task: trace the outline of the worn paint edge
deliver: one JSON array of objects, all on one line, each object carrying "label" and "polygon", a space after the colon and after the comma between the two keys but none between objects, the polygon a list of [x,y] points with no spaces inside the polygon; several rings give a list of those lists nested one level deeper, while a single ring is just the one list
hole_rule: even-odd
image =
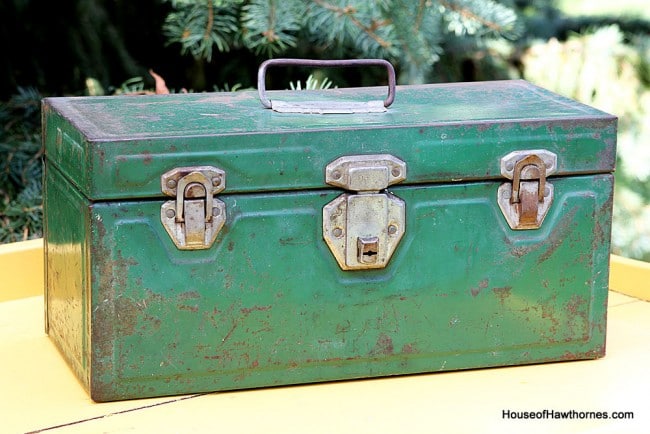
[{"label": "worn paint edge", "polygon": [[[43,238],[5,244],[0,244],[0,302],[7,301],[34,296],[43,295],[44,281],[44,251]],[[650,263],[623,257],[616,255],[610,255],[610,273],[609,288],[614,291],[650,302],[650,286],[646,283],[650,281]]]}]

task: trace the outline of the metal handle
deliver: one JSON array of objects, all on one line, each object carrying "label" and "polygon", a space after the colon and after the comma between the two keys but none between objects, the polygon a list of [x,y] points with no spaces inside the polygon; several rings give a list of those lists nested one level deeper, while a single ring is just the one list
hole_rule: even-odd
[{"label": "metal handle", "polygon": [[271,66],[298,66],[321,67],[352,67],[383,66],[386,68],[388,77],[388,94],[383,103],[385,108],[389,107],[393,102],[395,97],[395,88],[396,84],[395,73],[393,66],[390,62],[382,59],[359,59],[337,60],[322,60],[302,59],[281,58],[277,59],[271,59],[263,62],[260,66],[258,72],[258,90],[260,101],[265,108],[272,108],[271,100],[266,96],[265,80],[267,68]]}]

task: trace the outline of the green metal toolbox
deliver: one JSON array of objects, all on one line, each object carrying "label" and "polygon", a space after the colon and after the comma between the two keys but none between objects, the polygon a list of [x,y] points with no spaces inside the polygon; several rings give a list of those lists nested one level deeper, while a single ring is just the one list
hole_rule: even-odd
[{"label": "green metal toolbox", "polygon": [[607,286],[617,118],[520,80],[391,87],[387,96],[385,87],[293,92],[288,91],[180,94],[148,96],[47,98],[43,102],[43,137],[46,153],[45,187],[46,327],[49,335],[95,401],[102,401],[369,377],[595,358],[605,355]]}]

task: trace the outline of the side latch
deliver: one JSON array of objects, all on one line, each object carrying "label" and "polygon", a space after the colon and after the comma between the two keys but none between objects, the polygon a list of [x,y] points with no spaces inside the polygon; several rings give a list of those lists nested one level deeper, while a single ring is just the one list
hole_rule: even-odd
[{"label": "side latch", "polygon": [[342,270],[374,269],[382,268],[386,266],[405,232],[405,202],[384,189],[406,179],[406,164],[392,155],[372,155],[343,156],[327,165],[325,173],[326,183],[349,190],[323,207],[323,237]]},{"label": "side latch", "polygon": [[553,185],[547,181],[547,177],[556,171],[557,163],[557,155],[547,150],[531,150],[529,151],[515,151],[502,158],[500,163],[501,175],[513,181],[502,184],[498,190],[498,204],[510,227],[515,230],[539,229],[553,201]]},{"label": "side latch", "polygon": [[175,199],[163,203],[161,210],[161,221],[167,232],[178,249],[183,250],[190,250],[207,249],[213,244],[218,233],[225,223],[226,217],[225,204],[213,196],[225,189],[225,171],[211,166],[177,167],[161,176],[161,189],[165,195],[175,197]]}]

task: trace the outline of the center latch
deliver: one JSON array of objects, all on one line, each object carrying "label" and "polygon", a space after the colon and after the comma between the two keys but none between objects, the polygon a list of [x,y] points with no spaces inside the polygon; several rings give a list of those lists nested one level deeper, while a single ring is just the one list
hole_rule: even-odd
[{"label": "center latch", "polygon": [[350,270],[385,268],[405,232],[405,201],[384,190],[390,185],[398,183],[406,179],[406,164],[392,155],[372,155],[344,156],[330,163],[326,168],[325,177],[328,184],[343,188],[352,192],[343,194],[323,207],[323,237],[342,270]]}]

